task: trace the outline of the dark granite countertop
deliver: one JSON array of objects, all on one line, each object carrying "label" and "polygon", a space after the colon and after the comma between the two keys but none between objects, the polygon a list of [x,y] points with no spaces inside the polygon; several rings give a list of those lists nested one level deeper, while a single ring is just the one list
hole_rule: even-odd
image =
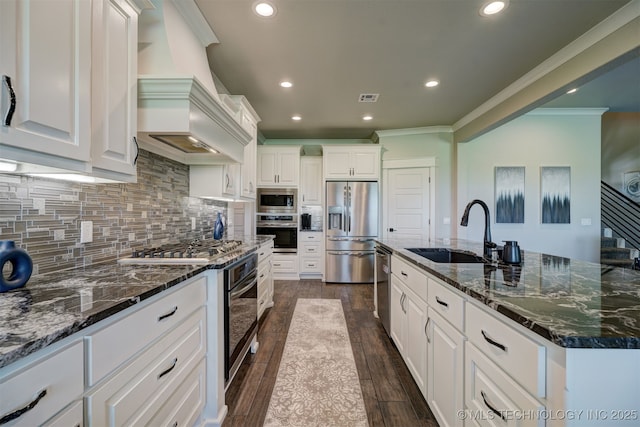
[{"label": "dark granite countertop", "polygon": [[427,241],[404,239],[378,239],[377,241],[429,273],[555,344],[569,348],[609,348],[640,349],[640,271],[619,268],[523,250],[522,265],[514,267],[495,262],[491,264],[450,264],[433,262],[404,249],[420,247],[447,247],[471,251],[477,254],[482,254],[482,244],[463,240]]},{"label": "dark granite countertop", "polygon": [[212,257],[209,265],[122,265],[116,261],[33,276],[25,287],[0,294],[0,368],[123,310],[174,286],[208,269],[219,269],[231,264],[242,256],[255,251],[262,244],[272,238],[265,236],[246,237],[241,247],[225,255]]}]

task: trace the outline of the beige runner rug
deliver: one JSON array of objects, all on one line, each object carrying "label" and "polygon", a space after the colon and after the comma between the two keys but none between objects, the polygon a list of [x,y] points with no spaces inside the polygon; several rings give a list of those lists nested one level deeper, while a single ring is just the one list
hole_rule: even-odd
[{"label": "beige runner rug", "polygon": [[277,376],[265,420],[264,426],[367,426],[368,422],[361,389],[341,303],[339,299],[298,299],[291,322]]}]

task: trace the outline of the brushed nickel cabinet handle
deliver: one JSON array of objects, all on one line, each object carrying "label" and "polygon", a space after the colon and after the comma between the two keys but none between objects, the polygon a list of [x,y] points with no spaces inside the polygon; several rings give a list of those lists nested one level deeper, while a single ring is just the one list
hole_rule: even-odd
[{"label": "brushed nickel cabinet handle", "polygon": [[133,162],[134,167],[137,163],[137,162],[139,155],[139,145],[137,141],[137,139],[135,136],[132,138],[135,145],[136,150],[136,154],[133,161]]}]

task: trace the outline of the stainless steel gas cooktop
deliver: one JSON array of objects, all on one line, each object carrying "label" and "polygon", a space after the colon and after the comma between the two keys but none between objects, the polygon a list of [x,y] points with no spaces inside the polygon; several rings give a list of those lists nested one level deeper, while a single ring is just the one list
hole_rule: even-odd
[{"label": "stainless steel gas cooktop", "polygon": [[236,240],[231,240],[198,239],[181,243],[166,244],[158,247],[145,247],[132,249],[131,256],[119,259],[117,263],[124,264],[209,264],[217,255],[224,255],[238,248],[242,245],[242,241]]}]

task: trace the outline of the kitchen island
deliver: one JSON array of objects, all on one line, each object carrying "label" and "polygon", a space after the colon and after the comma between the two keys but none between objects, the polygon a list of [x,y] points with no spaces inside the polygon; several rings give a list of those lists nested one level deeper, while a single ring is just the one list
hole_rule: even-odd
[{"label": "kitchen island", "polygon": [[[463,425],[463,418],[468,418],[465,425],[492,425],[496,418],[525,425],[569,426],[576,425],[640,425],[640,272],[543,254],[524,251],[521,265],[514,266],[495,261],[488,263],[438,263],[411,252],[406,248],[450,248],[482,254],[483,244],[463,240],[429,241],[405,239],[378,239],[377,243],[392,250],[390,307],[391,313],[391,336],[403,355],[418,384],[424,383],[423,392],[441,425]],[[443,388],[440,361],[449,359],[450,394],[438,398],[437,393]],[[443,405],[442,400],[458,402],[453,408]],[[398,329],[403,317],[405,330]]]},{"label": "kitchen island", "polygon": [[[173,334],[178,347],[188,348],[183,336],[193,337],[193,351],[169,367],[178,373],[181,364],[189,358],[197,368],[187,375],[203,377],[200,386],[204,390],[204,373],[217,384],[206,384],[207,392],[199,395],[211,397],[211,408],[206,409],[204,418],[224,418],[224,381],[220,355],[222,319],[222,269],[273,240],[269,236],[245,238],[241,247],[230,253],[211,257],[211,262],[203,265],[139,265],[119,264],[115,261],[33,276],[25,287],[0,294],[0,316],[3,320],[0,330],[0,387],[4,396],[0,405],[0,418],[36,400],[9,401],[6,387],[17,393],[25,387],[37,387],[20,377],[37,371],[38,367],[58,358],[58,362],[51,365],[54,369],[67,365],[76,370],[63,375],[73,380],[75,384],[56,383],[51,369],[45,369],[34,382],[42,382],[44,394],[37,401],[32,412],[27,413],[17,421],[23,421],[42,408],[55,411],[55,396],[66,393],[71,401],[77,401],[82,415],[82,399],[90,403],[92,393],[98,395],[103,386],[135,364],[135,358],[140,358],[141,367],[152,363],[152,358],[170,350],[175,343],[165,337]],[[145,319],[135,317],[146,310],[152,320],[146,331]],[[163,414],[159,404],[151,408],[169,419],[175,414]],[[85,408],[87,422],[93,418],[89,409]],[[69,412],[78,413],[77,406],[69,405]],[[130,378],[138,372],[128,372],[122,376]]]}]

